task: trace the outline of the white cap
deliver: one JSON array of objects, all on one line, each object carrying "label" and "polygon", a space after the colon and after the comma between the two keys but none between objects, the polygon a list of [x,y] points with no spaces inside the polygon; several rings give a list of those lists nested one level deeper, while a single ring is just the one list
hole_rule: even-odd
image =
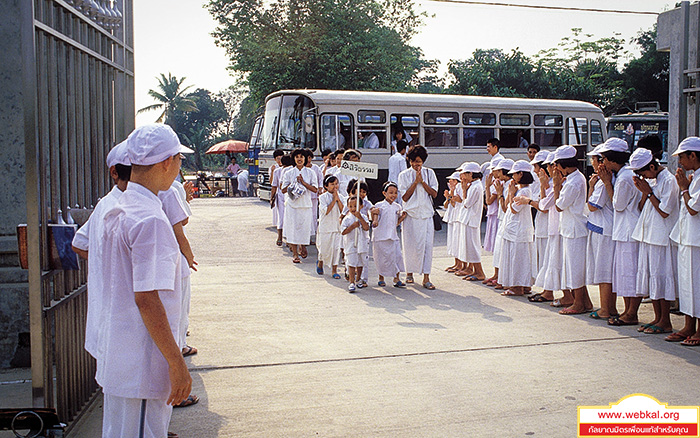
[{"label": "white cap", "polygon": [[468,162],[465,162],[463,163],[454,170],[457,172],[461,172],[465,166],[466,164],[467,166]]},{"label": "white cap", "polygon": [[601,153],[610,151],[621,152],[628,152],[629,146],[626,141],[620,138],[615,137],[611,137],[603,143],[601,149],[598,151]]},{"label": "white cap", "polygon": [[603,147],[604,143],[600,143],[602,144],[597,145],[593,150],[587,153],[587,156],[593,156],[602,157],[601,150]]},{"label": "white cap", "polygon": [[530,164],[543,163],[547,158],[550,154],[548,151],[542,150],[538,152],[537,152],[535,156],[531,162],[530,160]]},{"label": "white cap", "polygon": [[131,166],[127,151],[126,141],[123,141],[112,148],[108,154],[106,158],[106,164],[109,169],[116,164],[120,164],[126,166]]},{"label": "white cap", "polygon": [[502,159],[495,165],[494,170],[503,169],[501,170],[506,170],[510,171],[514,164],[514,161],[511,159]]},{"label": "white cap", "polygon": [[554,161],[565,159],[575,158],[577,153],[576,148],[570,145],[564,145],[557,148],[554,153]]},{"label": "white cap", "polygon": [[455,172],[453,173],[446,178],[449,180],[451,179],[456,180],[460,180],[460,174],[457,172]]},{"label": "white cap", "polygon": [[507,173],[512,174],[519,172],[531,172],[533,171],[533,167],[528,161],[524,160],[517,160],[513,165],[511,169],[511,170]]},{"label": "white cap", "polygon": [[546,159],[544,160],[542,164],[545,165],[549,164],[553,164],[555,159],[555,154],[554,152],[550,152]]},{"label": "white cap", "polygon": [[141,165],[145,166],[155,164],[163,161],[172,156],[182,153],[193,153],[193,150],[180,144],[177,134],[173,131],[171,127],[165,124],[150,124],[136,128],[129,136],[126,141],[128,154],[129,159],[132,165]]},{"label": "white cap", "polygon": [[496,158],[492,158],[489,163],[489,168],[490,170],[494,170],[499,163],[504,159],[499,157],[498,157]]},{"label": "white cap", "polygon": [[637,148],[632,154],[630,158],[628,167],[632,170],[637,170],[643,168],[651,162],[653,158],[652,152],[650,150],[643,148]]},{"label": "white cap", "polygon": [[693,151],[700,152],[700,138],[692,136],[682,140],[677,149],[672,155],[676,156],[683,152]]},{"label": "white cap", "polygon": [[481,173],[485,175],[490,169],[490,163],[488,162],[486,162],[481,165]]},{"label": "white cap", "polygon": [[459,172],[462,173],[468,172],[475,173],[480,173],[481,171],[481,167],[478,163],[474,162],[467,162],[462,165],[462,170]]}]

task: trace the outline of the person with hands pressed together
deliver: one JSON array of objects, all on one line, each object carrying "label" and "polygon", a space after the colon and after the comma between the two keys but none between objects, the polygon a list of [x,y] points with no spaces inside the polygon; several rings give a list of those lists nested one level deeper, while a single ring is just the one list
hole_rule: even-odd
[{"label": "person with hands pressed together", "polygon": [[494,286],[498,291],[504,288],[499,279],[499,274],[502,258],[503,235],[505,227],[507,226],[507,205],[505,193],[507,193],[509,185],[512,184],[511,176],[508,173],[512,168],[514,161],[510,159],[503,159],[499,160],[492,160],[493,167],[491,173],[495,179],[493,186],[496,193],[498,210],[498,227],[494,241],[493,260],[494,274],[485,284],[489,286]]},{"label": "person with hands pressed together", "polygon": [[369,247],[369,227],[368,218],[361,211],[361,199],[356,195],[348,197],[347,206],[350,213],[343,218],[341,225],[343,240],[343,246],[347,264],[350,283],[348,289],[350,293],[355,292],[361,282],[362,270],[364,264],[364,260],[368,257]]},{"label": "person with hands pressed together", "polygon": [[293,150],[291,156],[294,161],[294,166],[284,173],[281,188],[285,195],[284,224],[284,235],[293,252],[293,263],[300,263],[299,256],[306,258],[308,253],[305,246],[310,244],[311,224],[313,218],[311,192],[317,192],[317,177],[313,170],[307,167],[308,157],[302,148]]},{"label": "person with hands pressed together", "polygon": [[372,238],[374,259],[378,275],[378,286],[386,286],[385,277],[392,277],[394,287],[406,287],[400,279],[399,274],[405,270],[401,249],[401,246],[397,231],[398,227],[408,215],[398,202],[398,188],[394,182],[388,181],[383,186],[384,201],[379,202],[371,209],[373,234]]}]

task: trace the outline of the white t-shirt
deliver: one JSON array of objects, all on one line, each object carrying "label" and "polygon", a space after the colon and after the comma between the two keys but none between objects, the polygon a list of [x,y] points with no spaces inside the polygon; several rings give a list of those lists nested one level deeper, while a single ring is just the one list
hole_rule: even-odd
[{"label": "white t-shirt", "polygon": [[[316,182],[315,187],[319,188],[320,190],[323,186],[323,179],[324,177],[322,169],[317,164],[313,163],[312,164],[310,168],[313,172],[316,178]],[[311,192],[311,197],[313,201],[313,199],[317,199],[319,198],[319,194],[317,193]]]},{"label": "white t-shirt", "polygon": [[377,136],[374,132],[372,132],[364,139],[363,146],[366,149],[375,149],[379,148],[380,144],[380,142]]},{"label": "white t-shirt", "polygon": [[249,183],[249,174],[248,170],[244,169],[238,173],[237,178],[237,186],[239,191],[243,191],[247,192],[248,191]]},{"label": "white t-shirt", "polygon": [[670,243],[670,234],[678,219],[679,203],[679,189],[675,176],[670,173],[667,169],[663,169],[657,176],[656,183],[652,188],[652,192],[659,201],[659,208],[670,216],[663,218],[655,208],[651,201],[647,199],[642,210],[632,235],[632,239],[649,244],[665,246]]},{"label": "white t-shirt", "polygon": [[99,341],[100,327],[103,322],[100,318],[102,305],[105,293],[102,274],[103,248],[104,242],[102,238],[104,229],[104,216],[117,204],[123,192],[115,185],[109,193],[100,200],[86,223],[78,229],[72,243],[75,247],[88,252],[88,276],[87,283],[88,307],[86,320],[85,349],[96,359],[104,352],[99,350]]},{"label": "white t-shirt", "polygon": [[470,184],[461,206],[460,222],[470,227],[479,227],[483,211],[484,188],[480,180],[476,180]]},{"label": "white t-shirt", "polygon": [[373,229],[372,241],[376,241],[389,240],[398,241],[399,237],[397,231],[398,220],[403,210],[402,206],[397,202],[390,203],[385,200],[377,203],[375,207],[379,209],[378,224]]},{"label": "white t-shirt", "polygon": [[559,197],[556,202],[556,207],[562,210],[559,225],[559,230],[562,237],[572,239],[579,238],[587,236],[586,195],[586,179],[580,171],[577,170],[567,176],[563,184]]},{"label": "white t-shirt", "polygon": [[537,206],[542,210],[548,211],[547,216],[548,223],[547,224],[547,236],[555,236],[560,234],[559,226],[561,213],[556,210],[553,188],[551,178],[550,181],[550,186],[545,192],[545,197],[540,199]]},{"label": "white t-shirt", "polygon": [[[162,203],[163,209],[172,227],[173,226],[189,218],[191,214],[188,213],[189,207],[186,207],[187,203],[181,196],[177,186],[181,186],[180,182],[174,181],[170,188],[166,191],[162,191],[157,194]],[[183,278],[188,277],[191,273],[186,259],[183,253],[181,256],[181,275]]]},{"label": "white t-shirt", "polygon": [[[340,225],[340,219],[341,211],[337,205],[334,206],[330,213],[326,214],[328,207],[333,202],[333,194],[326,192],[319,196],[318,233],[324,233],[341,232]],[[345,208],[347,201],[341,194],[337,195]]]},{"label": "white t-shirt", "polygon": [[398,184],[398,177],[400,173],[408,168],[408,165],[406,160],[406,156],[396,152],[389,158],[388,167],[388,181],[390,181]]},{"label": "white t-shirt", "polygon": [[[370,240],[369,235],[369,230],[363,230],[361,225],[344,235],[343,236],[343,249],[346,254],[365,254],[369,252],[369,244]],[[341,225],[341,230],[344,230],[354,223],[359,221],[358,218],[351,214],[349,214],[343,218]],[[364,220],[368,222],[366,214],[360,213]]]},{"label": "white t-shirt", "polygon": [[[526,204],[520,205],[513,203],[505,214],[506,219],[503,234],[503,239],[513,242],[533,242],[534,238],[534,228],[531,213],[532,207]],[[529,186],[518,189],[515,196],[523,196],[530,199],[531,193]],[[512,180],[510,184],[516,184]]]},{"label": "white t-shirt", "polygon": [[633,180],[634,174],[632,170],[625,166],[616,175],[617,178],[614,185],[614,195],[612,201],[614,212],[612,240],[626,242],[631,240],[631,235],[635,227],[640,214],[638,207],[639,202],[641,199],[641,193],[636,187]]},{"label": "white t-shirt", "polygon": [[[688,211],[685,201],[682,198],[680,202],[681,206],[678,221],[671,233],[671,239],[679,245],[700,247],[700,219],[700,213],[693,216]],[[688,205],[693,211],[700,211],[700,168],[694,172],[692,181],[689,186],[689,192],[690,198]]]},{"label": "white t-shirt", "polygon": [[297,181],[297,176],[301,175],[304,181],[309,185],[314,187],[318,187],[317,179],[315,172],[308,168],[304,167],[300,169],[297,167],[290,167],[283,175],[281,188],[288,188],[291,184],[295,183],[302,187],[303,187],[303,194],[293,199],[290,195],[289,190],[285,195],[285,206],[292,208],[311,208],[312,206],[311,192]]},{"label": "white t-shirt", "polygon": [[588,218],[587,226],[591,231],[608,236],[612,236],[614,213],[611,201],[603,182],[598,180],[587,202],[592,206],[598,209],[590,212]]},{"label": "white t-shirt", "polygon": [[283,176],[286,170],[291,169],[291,167],[279,167],[274,171],[272,179],[271,186],[277,187],[276,195],[276,203],[284,202],[284,198],[285,194],[282,191],[282,186]]},{"label": "white t-shirt", "polygon": [[149,399],[167,399],[170,392],[169,368],[165,359],[148,332],[135,301],[135,292],[157,291],[166,313],[170,329],[176,342],[179,338],[179,324],[181,315],[182,297],[180,270],[180,251],[170,223],[157,196],[141,185],[131,181],[116,206],[106,214],[104,225],[103,268],[104,300],[101,313],[102,331],[99,347],[104,348],[103,360],[97,361],[96,379],[105,394],[126,398]]},{"label": "white t-shirt", "polygon": [[[433,199],[424,188],[422,184],[418,184],[410,198],[404,202],[403,208],[411,217],[419,219],[424,219],[432,217],[434,213]],[[416,171],[411,166],[399,174],[398,183],[399,193],[404,194],[415,180],[417,175]],[[422,177],[426,184],[434,190],[438,191],[438,182],[434,172],[431,168],[422,167],[421,171]]]}]

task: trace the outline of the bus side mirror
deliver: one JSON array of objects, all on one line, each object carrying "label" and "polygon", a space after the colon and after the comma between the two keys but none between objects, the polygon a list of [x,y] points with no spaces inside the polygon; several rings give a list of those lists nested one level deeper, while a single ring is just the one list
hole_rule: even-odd
[{"label": "bus side mirror", "polygon": [[304,130],[306,134],[312,134],[314,131],[315,124],[314,115],[310,114],[306,114],[304,118]]}]

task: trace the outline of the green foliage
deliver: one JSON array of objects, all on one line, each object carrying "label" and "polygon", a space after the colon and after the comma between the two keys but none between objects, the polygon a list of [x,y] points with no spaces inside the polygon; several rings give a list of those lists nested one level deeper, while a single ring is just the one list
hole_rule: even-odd
[{"label": "green foliage", "polygon": [[631,60],[627,65],[624,71],[625,86],[632,89],[631,98],[632,103],[640,101],[658,101],[663,111],[668,111],[669,79],[669,53],[656,52],[656,36],[657,32],[656,25],[651,29],[644,31],[640,31],[634,41],[641,47],[642,51],[640,58]]},{"label": "green foliage", "polygon": [[197,110],[196,104],[192,100],[188,98],[186,92],[191,86],[180,88],[186,77],[178,78],[169,73],[167,77],[162,73],[158,79],[158,83],[157,90],[151,89],[147,92],[157,103],[145,107],[138,110],[137,114],[154,110],[158,110],[162,111],[156,122],[159,123],[167,123],[176,130],[177,124],[173,118],[175,112],[188,112]]}]

